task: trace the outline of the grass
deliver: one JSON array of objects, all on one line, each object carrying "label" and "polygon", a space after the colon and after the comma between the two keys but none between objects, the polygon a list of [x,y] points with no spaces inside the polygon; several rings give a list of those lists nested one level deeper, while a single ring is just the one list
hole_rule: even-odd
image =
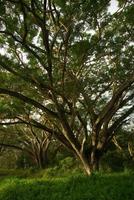
[{"label": "grass", "polygon": [[83,175],[77,175],[62,177],[52,177],[52,176],[45,178],[13,178],[13,177],[1,179],[0,184],[0,200],[134,200],[134,173],[112,173],[110,174],[95,174],[90,177],[87,177]]}]

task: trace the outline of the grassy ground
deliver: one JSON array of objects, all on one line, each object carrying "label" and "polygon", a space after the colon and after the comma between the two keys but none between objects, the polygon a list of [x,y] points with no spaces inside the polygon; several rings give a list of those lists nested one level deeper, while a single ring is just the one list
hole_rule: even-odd
[{"label": "grassy ground", "polygon": [[0,200],[134,200],[134,173],[112,173],[110,174],[95,174],[90,177],[87,177],[83,175],[71,175],[63,177],[55,177],[49,176],[51,177],[33,178],[18,178],[12,177],[2,178],[0,181]]}]

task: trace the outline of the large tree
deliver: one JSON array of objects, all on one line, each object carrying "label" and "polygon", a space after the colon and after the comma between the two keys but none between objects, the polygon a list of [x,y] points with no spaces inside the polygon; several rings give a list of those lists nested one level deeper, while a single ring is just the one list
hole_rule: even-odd
[{"label": "large tree", "polygon": [[131,2],[119,1],[119,9],[113,14],[109,13],[109,9],[110,1],[106,0],[88,1],[90,0],[74,0],[70,1],[56,0],[0,0],[0,40],[1,44],[0,67],[0,88],[1,100],[0,105],[2,120],[9,119],[13,120],[18,120],[18,116],[26,120],[25,113],[30,113],[29,121],[33,122],[33,114],[34,116],[34,124],[40,126],[44,130],[52,134],[63,144],[74,153],[76,157],[80,160],[87,174],[90,175],[93,170],[98,169],[100,159],[107,150],[110,142],[118,129],[128,118],[132,113],[134,109],[132,102],[134,95],[132,88],[134,84],[134,73],[132,63],[133,45],[132,47],[133,35],[132,31],[133,21],[133,6]]}]

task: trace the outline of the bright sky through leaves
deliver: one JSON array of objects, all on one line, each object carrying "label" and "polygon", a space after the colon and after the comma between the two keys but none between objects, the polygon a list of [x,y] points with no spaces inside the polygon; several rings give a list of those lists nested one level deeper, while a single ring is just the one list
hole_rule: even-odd
[{"label": "bright sky through leaves", "polygon": [[109,8],[109,12],[112,14],[116,12],[118,8],[118,2],[115,0],[111,0],[111,4]]}]

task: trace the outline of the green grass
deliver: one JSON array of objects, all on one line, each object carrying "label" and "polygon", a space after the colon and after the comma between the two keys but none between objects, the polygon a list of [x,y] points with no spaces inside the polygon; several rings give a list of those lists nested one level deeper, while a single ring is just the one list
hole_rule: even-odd
[{"label": "green grass", "polygon": [[90,176],[92,177],[87,177],[83,175],[60,177],[61,178],[56,177],[52,178],[53,177],[45,178],[35,178],[31,179],[27,178],[28,179],[20,178],[9,178],[1,179],[0,184],[0,200],[134,200],[134,174],[124,173],[114,173],[110,174],[97,174]]}]

